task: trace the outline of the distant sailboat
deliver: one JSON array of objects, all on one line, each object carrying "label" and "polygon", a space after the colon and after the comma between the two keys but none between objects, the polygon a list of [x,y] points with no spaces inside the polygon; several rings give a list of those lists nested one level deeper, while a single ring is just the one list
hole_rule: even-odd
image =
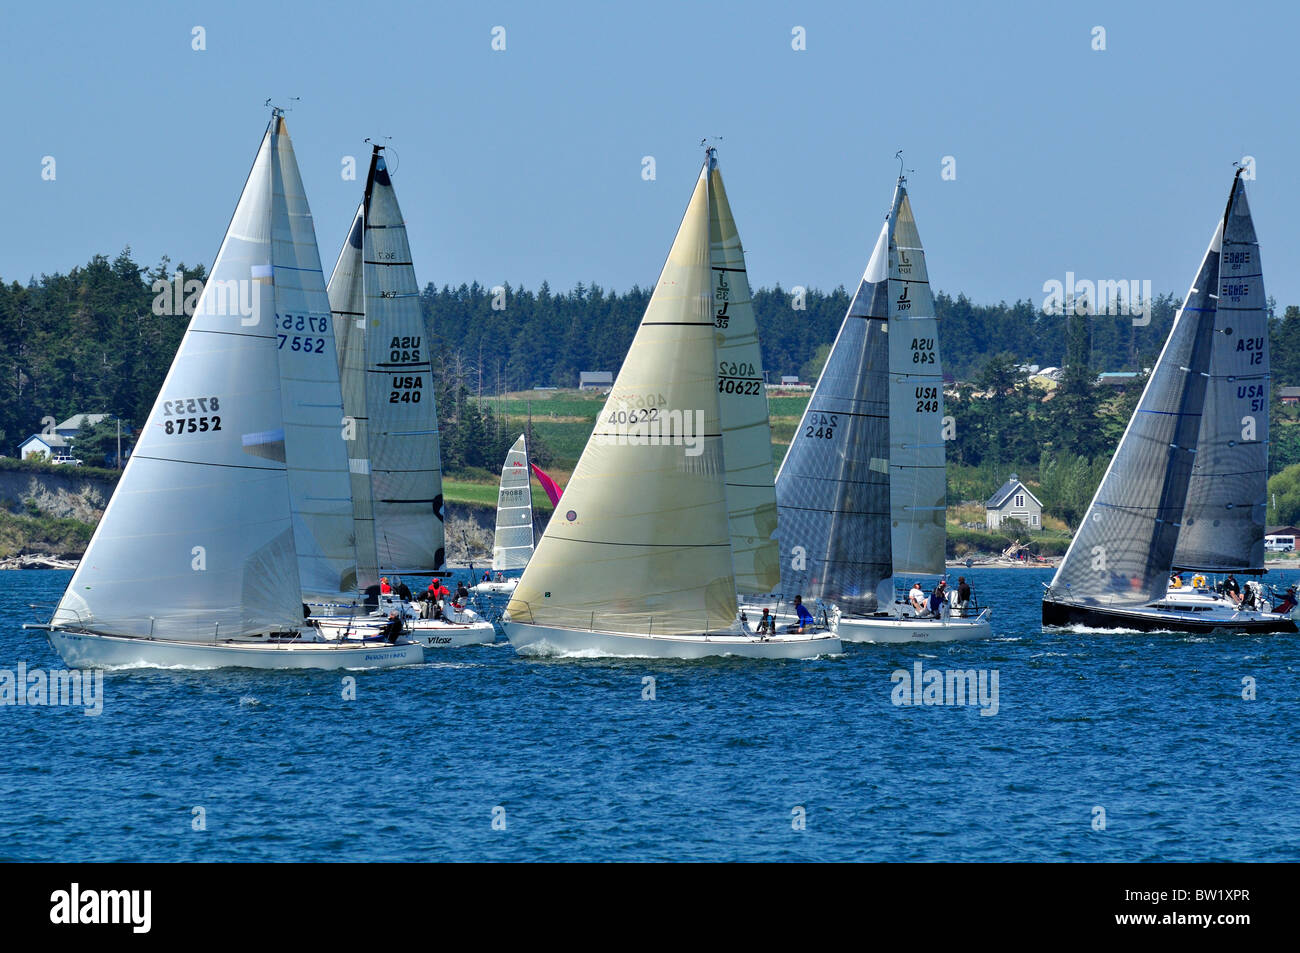
[{"label": "distant sailboat", "polygon": [[1266,500],[1269,393],[1268,330],[1259,250],[1241,171],[1237,172],[1225,210],[1132,418],[1076,534],[1043,599],[1043,625],[1141,630],[1297,632],[1290,615],[1243,607],[1204,588],[1168,589],[1171,571],[1264,573],[1264,527]]},{"label": "distant sailboat", "polygon": [[[342,392],[347,456],[345,471],[351,474],[352,525],[356,551],[357,587],[377,594],[381,578],[445,576],[445,537],[438,420],[433,386],[432,349],[419,299],[419,290],[402,213],[397,201],[382,146],[373,146],[364,194],[328,284]],[[417,608],[380,597],[379,612],[359,619],[322,618],[319,628],[328,635],[376,628],[393,608],[410,618],[411,635],[439,648],[495,640],[495,628],[469,611],[449,612],[443,619],[419,618]]]},{"label": "distant sailboat", "polygon": [[[527,453],[526,436],[521,434],[508,452],[501,471],[495,529],[492,571],[498,573],[525,569],[534,552],[534,541],[529,459]],[[504,594],[513,592],[518,583],[518,577],[503,578],[499,574],[496,580],[486,579],[473,587],[474,591],[489,594]]]},{"label": "distant sailboat", "polygon": [[729,497],[729,468],[724,436],[729,427],[719,397],[719,352],[726,340],[717,323],[710,246],[710,192],[716,162],[711,149],[654,292],[590,439],[506,611],[503,625],[512,644],[520,651],[687,658],[723,655],[793,659],[840,651],[839,639],[825,631],[757,637],[739,624],[736,578],[757,562],[751,555],[761,502]]},{"label": "distant sailboat", "polygon": [[[967,617],[960,610],[921,615],[895,597],[895,577],[904,574],[936,577],[944,574],[946,493],[942,377],[937,331],[925,257],[901,174],[888,216],[775,482],[781,525],[780,593],[785,601],[798,594],[821,603],[838,622],[835,629],[844,641],[887,642],[932,642],[989,637],[987,610]],[[751,615],[763,605],[760,600],[745,608]]]},{"label": "distant sailboat", "polygon": [[121,480],[47,629],[51,645],[72,667],[143,666],[292,668],[379,667],[421,662],[424,651],[415,643],[382,644],[330,643],[302,624],[304,592],[337,591],[353,560],[338,483],[330,474],[341,397],[331,375],[312,364],[334,360],[326,343],[330,322],[307,204],[282,112],[275,110],[195,312]]}]

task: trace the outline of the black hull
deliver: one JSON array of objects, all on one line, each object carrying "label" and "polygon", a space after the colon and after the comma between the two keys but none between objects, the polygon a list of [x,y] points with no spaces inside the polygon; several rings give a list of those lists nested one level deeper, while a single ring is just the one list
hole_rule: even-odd
[{"label": "black hull", "polygon": [[1217,631],[1258,633],[1294,633],[1298,631],[1295,622],[1283,615],[1265,619],[1255,618],[1233,622],[1225,620],[1209,622],[1173,617],[1168,613],[1138,610],[1112,610],[1051,601],[1044,599],[1042,606],[1042,625],[1047,626],[1082,626],[1087,628],[1136,630],[1145,632],[1160,631],[1172,631],[1205,634]]}]

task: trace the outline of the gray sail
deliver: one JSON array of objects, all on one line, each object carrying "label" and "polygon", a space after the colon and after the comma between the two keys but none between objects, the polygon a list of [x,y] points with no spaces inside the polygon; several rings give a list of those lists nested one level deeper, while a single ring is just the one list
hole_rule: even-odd
[{"label": "gray sail", "polygon": [[330,301],[334,315],[345,414],[355,425],[349,445],[349,467],[353,476],[353,523],[357,541],[359,584],[366,587],[379,572],[420,574],[441,570],[445,561],[439,435],[433,388],[430,341],[419,303],[419,291],[402,216],[380,147],[374,148],[357,232],[356,218],[330,281]]},{"label": "gray sail", "polygon": [[874,250],[777,477],[776,485],[781,534],[781,586],[784,597],[821,598],[835,602],[844,612],[865,613],[878,609],[877,587],[892,574],[889,481],[889,250],[891,217],[882,228]]},{"label": "gray sail", "polygon": [[1213,346],[1222,226],[1220,222],[1134,413],[1089,508],[1051,584],[1049,599],[1123,607],[1143,606],[1164,596],[1178,538],[1196,453]]},{"label": "gray sail", "polygon": [[1173,566],[1194,570],[1263,572],[1267,476],[1269,400],[1269,337],[1259,249],[1241,175],[1236,178],[1225,215],[1214,335],[1204,413]]}]

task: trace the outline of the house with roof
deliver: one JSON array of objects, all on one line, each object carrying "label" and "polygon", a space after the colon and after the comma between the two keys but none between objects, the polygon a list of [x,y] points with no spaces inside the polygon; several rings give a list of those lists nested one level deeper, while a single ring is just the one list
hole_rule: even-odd
[{"label": "house with roof", "polygon": [[611,389],[613,382],[613,373],[606,371],[580,371],[579,390],[598,389]]},{"label": "house with roof", "polygon": [[986,524],[988,529],[995,530],[1000,528],[1004,520],[1012,519],[1017,520],[1032,530],[1042,529],[1042,504],[1017,476],[1014,472],[986,503]]},{"label": "house with roof", "polygon": [[56,433],[50,434],[41,433],[31,435],[19,445],[19,459],[27,459],[43,453],[48,460],[70,456],[70,440]]},{"label": "house with roof", "polygon": [[1300,387],[1290,386],[1286,386],[1278,389],[1278,394],[1280,402],[1285,405],[1295,405],[1300,403]]},{"label": "house with roof", "polygon": [[42,453],[52,462],[71,462],[74,454],[72,447],[76,437],[81,430],[93,427],[111,415],[105,414],[91,414],[82,413],[74,415],[55,425],[51,431],[44,431],[31,435],[19,445],[19,459],[26,459]]}]

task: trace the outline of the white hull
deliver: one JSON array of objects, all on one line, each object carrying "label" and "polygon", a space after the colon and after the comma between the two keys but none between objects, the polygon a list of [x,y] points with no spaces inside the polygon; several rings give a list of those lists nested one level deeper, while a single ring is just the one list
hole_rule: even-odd
[{"label": "white hull", "polygon": [[47,633],[50,644],[68,666],[75,668],[152,667],[204,669],[235,667],[266,669],[353,669],[382,668],[421,663],[424,659],[424,648],[412,642],[392,645],[382,643],[363,645],[335,642],[258,643],[193,643],[133,637],[125,637],[52,629]]},{"label": "white hull", "polygon": [[515,622],[503,619],[503,626],[513,647],[522,654],[691,659],[725,656],[772,659],[803,659],[842,652],[839,637],[824,632],[804,635],[781,635],[767,639],[737,634],[650,636],[568,629]]},{"label": "white hull", "polygon": [[[833,631],[843,642],[866,643],[937,643],[992,638],[992,633],[987,608],[976,617],[968,618],[949,616],[939,619],[917,618],[913,616],[892,614],[887,616],[867,617],[839,616],[837,621],[832,612],[829,622]],[[788,612],[788,604],[783,604],[782,609],[771,613],[779,633],[795,621],[794,615]],[[743,605],[749,626],[757,627],[764,605]],[[823,611],[819,607],[815,615],[820,619]]]},{"label": "white hull", "polygon": [[[439,620],[429,619],[410,619],[406,621],[407,629],[403,634],[405,639],[416,642],[426,649],[437,649],[486,644],[496,641],[496,631],[492,623],[478,619],[456,622],[444,618]],[[387,622],[386,616],[368,616],[355,619],[319,619],[317,626],[323,638],[332,641],[353,641],[375,636]]]},{"label": "white hull", "polygon": [[473,587],[471,591],[481,594],[490,595],[501,595],[513,593],[519,583],[519,578],[512,578],[499,582],[492,581],[488,582],[481,582]]},{"label": "white hull", "polygon": [[986,612],[973,619],[958,618],[926,619],[887,617],[877,618],[841,617],[836,632],[843,641],[865,643],[937,643],[990,638],[992,633]]}]

